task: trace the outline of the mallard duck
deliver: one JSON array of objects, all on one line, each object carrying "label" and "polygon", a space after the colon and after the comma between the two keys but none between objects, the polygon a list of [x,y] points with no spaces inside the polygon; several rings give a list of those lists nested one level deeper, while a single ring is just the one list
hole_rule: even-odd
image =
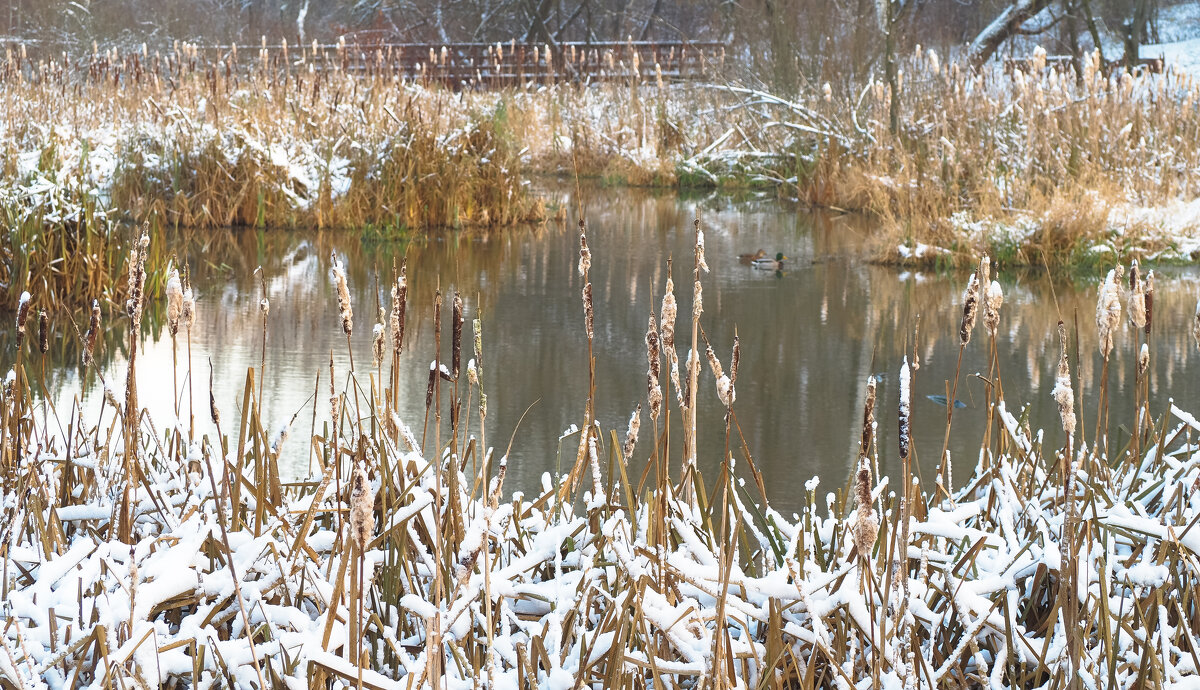
[{"label": "mallard duck", "polygon": [[767,253],[763,249],[759,249],[757,252],[750,254],[741,254],[738,258],[741,263],[747,264],[751,264],[756,261],[767,257]]},{"label": "mallard duck", "polygon": [[765,257],[755,259],[752,263],[752,266],[757,269],[768,270],[782,270],[784,263],[788,258],[781,252],[776,254],[774,259],[770,259]]}]

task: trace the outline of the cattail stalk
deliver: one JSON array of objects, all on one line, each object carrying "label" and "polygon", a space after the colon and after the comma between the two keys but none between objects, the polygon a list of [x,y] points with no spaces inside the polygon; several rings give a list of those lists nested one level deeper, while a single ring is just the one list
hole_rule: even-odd
[{"label": "cattail stalk", "polygon": [[1103,360],[1102,366],[1100,400],[1097,410],[1098,417],[1096,427],[1098,435],[1103,428],[1103,448],[1106,455],[1108,451],[1108,401],[1107,386],[1110,357],[1114,344],[1114,338],[1121,322],[1120,283],[1124,273],[1123,267],[1118,265],[1109,271],[1103,284],[1100,289],[1097,303],[1096,318],[1098,330],[1099,347]]},{"label": "cattail stalk", "polygon": [[[942,450],[939,457],[940,461],[939,476],[947,476],[947,461],[951,428],[964,349],[969,342],[977,319],[980,283],[978,273],[972,273],[963,295],[963,308],[959,331],[960,344],[953,384],[948,391],[947,404],[947,419]],[[990,270],[986,255],[981,261],[980,271]],[[948,495],[952,488],[944,485],[943,489]]]},{"label": "cattail stalk", "polygon": [[358,584],[356,601],[357,609],[356,625],[353,631],[353,663],[359,670],[361,684],[362,661],[363,623],[365,564],[365,555],[374,533],[374,494],[365,470],[361,466],[355,470],[351,485],[350,508],[350,537],[357,553]]}]

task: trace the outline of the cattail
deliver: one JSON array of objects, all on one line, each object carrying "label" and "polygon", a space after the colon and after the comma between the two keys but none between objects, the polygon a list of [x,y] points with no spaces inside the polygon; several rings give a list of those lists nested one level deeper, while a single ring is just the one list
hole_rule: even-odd
[{"label": "cattail", "polygon": [[724,374],[723,368],[710,345],[706,346],[706,356],[715,379],[718,397],[727,410],[731,408],[733,403],[733,392],[729,377]]},{"label": "cattail", "polygon": [[373,535],[375,522],[373,509],[374,501],[374,493],[371,487],[365,470],[360,466],[355,472],[352,482],[350,502],[350,524],[351,538],[358,547],[360,553],[365,552]]},{"label": "cattail", "polygon": [[49,328],[47,312],[43,308],[39,312],[39,350],[42,355],[47,354],[49,347]]},{"label": "cattail", "polygon": [[[482,366],[483,362],[482,351],[482,320],[476,317],[473,321],[473,342],[476,366],[477,385],[483,378]],[[481,388],[479,392],[479,408],[481,417],[486,417],[487,409],[487,397]]]},{"label": "cattail", "polygon": [[594,313],[592,295],[592,286],[591,282],[587,282],[582,291],[582,296],[585,318],[585,329],[588,340],[591,341],[594,335]]},{"label": "cattail", "polygon": [[126,303],[126,310],[134,324],[134,328],[140,327],[143,304],[143,293],[146,274],[145,269],[145,264],[148,252],[149,241],[148,227],[144,226],[140,237],[131,251],[129,260],[130,266],[128,277],[128,289],[129,297]]},{"label": "cattail", "polygon": [[624,460],[628,463],[632,457],[633,452],[637,442],[640,428],[640,417],[641,407],[639,402],[629,420],[623,451]]},{"label": "cattail", "polygon": [[580,258],[578,264],[578,271],[580,276],[586,278],[590,270],[591,262],[591,253],[587,243],[585,222],[581,219],[579,222],[580,232]]},{"label": "cattail", "polygon": [[270,307],[270,303],[267,297],[263,296],[265,297],[260,298],[258,306],[260,312],[265,319],[269,315]]},{"label": "cattail", "polygon": [[961,346],[970,343],[971,334],[976,322],[978,306],[979,281],[977,276],[974,272],[970,277],[963,295],[963,312],[959,332]]},{"label": "cattail", "polygon": [[871,490],[871,474],[869,464],[863,457],[856,474],[855,483],[855,490],[857,506],[857,519],[853,536],[858,555],[862,558],[869,558],[877,538],[878,528],[878,522],[872,509]]},{"label": "cattail", "polygon": [[1144,285],[1141,279],[1138,261],[1134,259],[1131,263],[1129,274],[1129,317],[1135,328],[1144,329],[1146,325],[1146,309]]},{"label": "cattail", "polygon": [[1149,349],[1147,344],[1143,343],[1140,350],[1137,365],[1137,373],[1139,377],[1143,377],[1148,368],[1149,362]]},{"label": "cattail", "polygon": [[1151,331],[1153,312],[1154,284],[1154,272],[1152,270],[1147,273],[1145,280],[1145,323],[1144,332],[1148,337]]},{"label": "cattail", "polygon": [[674,294],[674,286],[672,278],[667,277],[666,288],[661,307],[661,338],[663,350],[670,358],[675,348],[674,336],[675,332],[675,325],[677,314],[677,306]]},{"label": "cattail", "polygon": [[660,382],[660,363],[659,340],[654,314],[651,310],[648,321],[648,327],[645,337],[648,364],[647,377],[648,402],[652,419],[657,420],[660,414],[662,399],[662,392]]},{"label": "cattail", "polygon": [[167,314],[169,329],[172,338],[177,335],[183,308],[183,290],[179,272],[176,268],[171,268],[165,289],[167,301]]},{"label": "cattail", "polygon": [[195,300],[191,285],[185,276],[183,283],[183,295],[180,318],[180,326],[190,331],[195,319]]},{"label": "cattail", "polygon": [[462,341],[462,333],[464,321],[464,303],[459,293],[456,290],[452,304],[452,315],[453,319],[452,328],[452,375],[455,381],[458,379],[460,372]]},{"label": "cattail", "polygon": [[996,281],[991,281],[987,288],[984,303],[984,315],[983,319],[984,325],[990,337],[994,339],[997,334],[999,319],[999,313],[1003,303],[1003,293],[1000,284]]},{"label": "cattail", "polygon": [[860,450],[860,457],[864,458],[868,456],[869,451],[873,441],[874,429],[874,408],[876,400],[876,394],[877,384],[875,376],[868,376],[866,395],[866,399],[864,404],[863,423]]},{"label": "cattail", "polygon": [[1123,273],[1123,269],[1120,265],[1109,271],[1104,283],[1100,289],[1097,306],[1096,316],[1099,339],[1099,346],[1102,356],[1107,360],[1113,348],[1113,338],[1120,322],[1121,310],[1119,295],[1119,281]]},{"label": "cattail", "polygon": [[823,91],[823,97],[825,102],[831,102],[832,98],[832,91],[831,86],[829,82],[824,82],[822,89]]},{"label": "cattail", "polygon": [[911,381],[911,374],[908,360],[906,356],[901,367],[899,382],[899,449],[901,458],[906,460],[909,456],[910,448],[911,393],[910,389]]},{"label": "cattail", "polygon": [[100,325],[100,307],[97,299],[93,301],[89,324],[89,328],[87,332],[83,360],[84,367],[90,365],[94,360],[94,356]]},{"label": "cattail", "polygon": [[740,339],[735,332],[733,347],[731,356],[731,360],[729,376],[732,388],[736,386],[737,377],[740,360]]},{"label": "cattail", "polygon": [[372,356],[373,366],[378,367],[381,365],[384,356],[385,348],[385,328],[383,323],[376,323],[373,327]]},{"label": "cattail", "polygon": [[979,284],[981,290],[986,290],[990,283],[990,258],[987,254],[983,254],[980,261],[977,273]]},{"label": "cattail", "polygon": [[16,327],[18,334],[18,342],[24,336],[28,317],[31,305],[31,296],[28,291],[24,291],[20,296],[16,319]]},{"label": "cattail", "polygon": [[1200,346],[1200,300],[1198,300],[1193,325],[1192,334],[1198,346]]},{"label": "cattail", "polygon": [[1052,391],[1052,396],[1058,406],[1063,429],[1069,439],[1073,438],[1076,422],[1073,406],[1073,393],[1068,361],[1066,328],[1064,322],[1058,321],[1058,333],[1060,341],[1060,354],[1055,385]]},{"label": "cattail", "polygon": [[705,245],[704,234],[700,227],[700,221],[698,218],[694,220],[694,226],[696,235],[695,246],[695,259],[697,268],[705,272],[709,272],[709,268],[706,262],[705,253]]},{"label": "cattail", "polygon": [[699,319],[703,312],[703,300],[702,285],[699,280],[694,280],[693,292],[692,315],[693,319]]},{"label": "cattail", "polygon": [[332,271],[336,285],[340,316],[344,333],[348,336],[352,335],[353,325],[353,314],[344,266],[340,260],[335,254],[331,254]]},{"label": "cattail", "polygon": [[432,407],[434,399],[435,387],[438,375],[436,360],[432,360],[430,363],[426,395],[425,406],[427,410]]},{"label": "cattail", "polygon": [[394,356],[399,356],[402,350],[403,344],[407,295],[406,260],[401,267],[401,272],[392,289],[392,310],[390,321],[392,343]]}]

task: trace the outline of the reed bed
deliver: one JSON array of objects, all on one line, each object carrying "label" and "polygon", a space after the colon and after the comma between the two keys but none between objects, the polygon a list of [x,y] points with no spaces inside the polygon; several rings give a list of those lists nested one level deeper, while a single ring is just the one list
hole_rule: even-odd
[{"label": "reed bed", "polygon": [[[10,231],[0,252],[0,302],[11,309],[24,290],[83,304],[122,282],[123,258],[113,254],[116,221],[199,228],[234,225],[378,228],[381,236],[403,236],[434,226],[492,227],[541,218],[547,213],[522,180],[539,173],[593,176],[614,184],[765,188],[816,205],[871,214],[881,221],[876,247],[881,261],[973,264],[984,250],[1000,265],[1048,262],[1094,265],[1126,256],[1184,260],[1200,255],[1200,212],[1195,201],[1200,158],[1200,83],[1176,71],[1106,72],[1091,55],[1070,66],[1048,64],[1042,51],[1011,73],[989,70],[976,73],[921,49],[900,59],[896,128],[891,128],[891,86],[881,83],[817,85],[788,97],[744,85],[627,78],[593,84],[545,82],[532,78],[516,87],[469,80],[449,88],[435,80],[408,76],[396,56],[382,51],[360,56],[343,47],[295,46],[290,52],[218,51],[178,43],[167,52],[97,50],[90,56],[29,58],[21,48],[6,48],[0,80],[0,219]],[[44,285],[32,290],[31,265],[46,266]],[[733,75],[736,64],[718,66]]]},{"label": "reed bed", "polygon": [[[918,479],[920,450],[909,436],[912,391],[921,387],[918,352],[893,366],[901,373],[901,408],[882,409],[869,379],[855,473],[847,486],[821,494],[814,478],[802,512],[785,517],[766,503],[764,483],[737,425],[738,340],[727,357],[706,346],[706,333],[732,327],[703,319],[704,241],[697,221],[695,255],[673,275],[693,278],[691,301],[680,306],[668,282],[660,313],[649,316],[646,362],[629,362],[630,376],[646,367],[647,395],[623,429],[602,429],[593,417],[595,376],[623,373],[581,371],[580,428],[565,440],[579,443],[575,466],[534,493],[506,491],[507,454],[486,448],[482,425],[487,413],[487,343],[466,301],[445,285],[435,295],[434,341],[424,421],[399,419],[392,372],[405,351],[408,279],[397,265],[388,329],[391,357],[328,374],[308,427],[296,419],[276,433],[263,428],[258,372],[247,370],[237,418],[211,395],[208,409],[180,411],[174,424],[157,429],[135,393],[113,381],[98,421],[74,409],[45,412],[35,358],[45,350],[27,297],[19,322],[16,365],[5,380],[0,416],[5,622],[0,630],[0,685],[7,687],[659,687],[1145,687],[1195,682],[1197,659],[1200,493],[1200,421],[1172,405],[1154,412],[1143,397],[1129,426],[1137,437],[1117,448],[1104,425],[1074,414],[1086,398],[1111,394],[1105,380],[1079,377],[1080,352],[1095,346],[1060,328],[1061,356],[1053,397],[1062,410],[1063,428],[1032,433],[1005,397],[999,369],[989,371],[988,424],[973,475],[956,485],[946,469],[924,486]],[[971,347],[995,348],[1005,319],[997,285],[986,282],[985,339],[968,342],[964,322],[922,324]],[[288,441],[311,444],[321,463],[319,480],[281,480],[276,458]],[[594,309],[587,281],[594,257],[581,222],[581,324],[588,335],[606,316]],[[1155,332],[1152,307],[1142,325],[1116,320],[1112,347],[1134,349]],[[895,452],[874,442],[881,424],[899,426],[901,473],[884,477],[876,469]],[[339,316],[356,307],[340,293],[327,322],[366,344],[378,334],[348,332]],[[167,324],[182,353],[191,338],[186,289],[178,322]],[[697,429],[715,423],[725,430],[725,448],[697,448]],[[182,354],[177,368],[203,387],[205,368]],[[702,454],[724,458],[716,477],[704,477],[695,459]],[[722,406],[711,420],[698,414],[697,399],[715,394]],[[194,436],[194,415],[209,416],[217,435]],[[139,265],[156,254],[138,240]],[[145,304],[130,303],[137,324]]]}]

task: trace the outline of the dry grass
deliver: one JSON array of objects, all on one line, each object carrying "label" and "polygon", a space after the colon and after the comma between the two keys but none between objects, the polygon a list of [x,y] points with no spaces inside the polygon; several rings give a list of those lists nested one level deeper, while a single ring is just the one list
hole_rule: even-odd
[{"label": "dry grass", "polygon": [[[0,468],[4,497],[4,595],[12,611],[0,633],[0,679],[8,685],[139,686],[299,682],[315,687],[441,687],[440,679],[518,687],[575,682],[609,687],[747,683],[770,688],[913,682],[916,687],[1077,685],[1135,687],[1195,676],[1200,543],[1190,531],[1200,513],[1194,488],[1200,478],[1199,422],[1176,409],[1145,417],[1136,443],[1098,454],[1108,429],[1089,424],[1070,442],[1056,430],[1032,436],[1009,410],[995,370],[977,471],[944,499],[903,477],[860,471],[857,504],[847,486],[821,501],[813,485],[803,514],[789,519],[770,508],[752,456],[738,433],[735,359],[712,354],[703,378],[698,355],[668,375],[675,347],[702,348],[702,310],[688,305],[675,342],[660,331],[665,405],[643,427],[641,443],[591,422],[593,388],[581,402],[576,466],[540,494],[505,492],[506,459],[482,448],[481,378],[458,375],[463,333],[456,305],[441,349],[427,399],[429,428],[421,441],[394,413],[396,392],[374,365],[330,374],[308,422],[295,420],[287,435],[263,429],[256,372],[249,369],[237,417],[214,400],[209,411],[219,434],[196,439],[187,416],[171,428],[155,429],[147,413],[114,394],[97,421],[74,409],[42,412],[35,337],[18,342],[17,364],[0,406]],[[278,449],[290,436],[313,445],[322,466],[319,481],[284,482],[277,468]],[[697,425],[721,424],[727,432],[718,476],[704,478],[694,462]],[[712,395],[714,378],[724,415],[709,420],[695,414],[697,397]],[[1093,396],[1099,384],[1071,362],[1076,392]],[[864,467],[891,455],[865,432]],[[703,277],[701,243],[690,267],[676,266],[676,278]],[[627,372],[591,372],[591,376],[641,375],[647,363],[634,361]],[[958,322],[923,327],[953,338]],[[683,423],[684,446],[671,445],[671,426]],[[877,408],[878,424],[893,424],[894,412]],[[980,337],[967,347],[998,347]],[[351,478],[365,470],[370,489]],[[1138,342],[1121,334],[1118,349]]]}]

